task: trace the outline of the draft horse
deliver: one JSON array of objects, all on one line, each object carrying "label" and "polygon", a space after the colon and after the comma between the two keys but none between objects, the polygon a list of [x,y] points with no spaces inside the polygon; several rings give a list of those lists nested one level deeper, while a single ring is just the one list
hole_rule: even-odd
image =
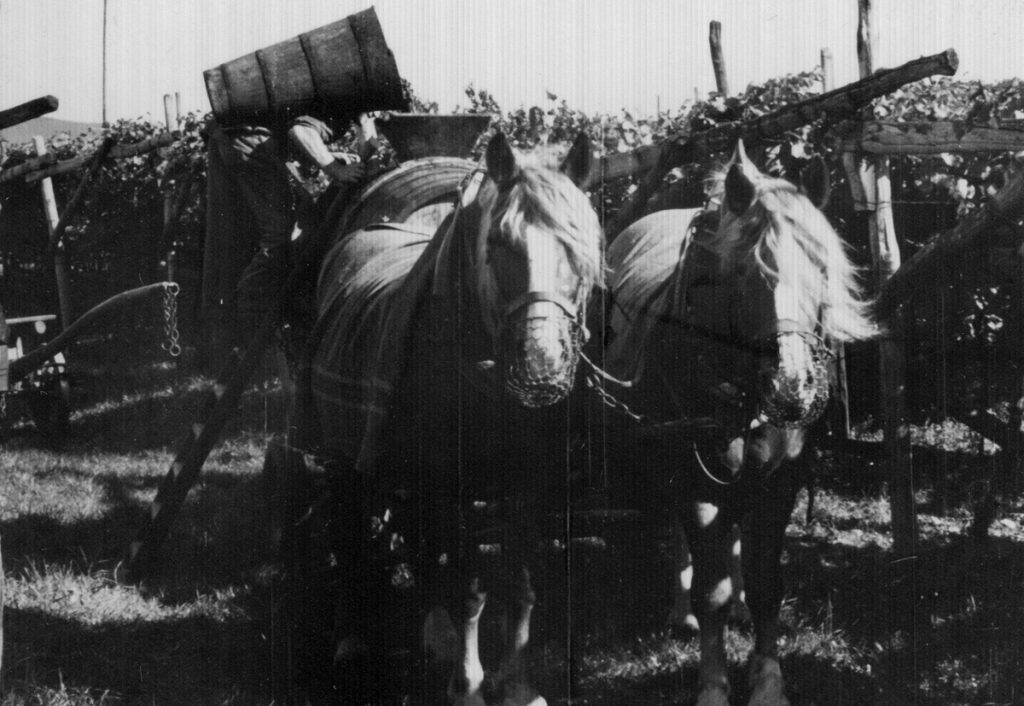
[{"label": "draft horse", "polygon": [[[564,413],[557,404],[571,392],[585,334],[584,317],[591,292],[604,283],[603,235],[589,198],[579,188],[593,164],[592,146],[582,134],[559,166],[548,153],[517,154],[500,132],[487,145],[484,164],[465,181],[456,210],[433,235],[397,224],[372,226],[345,236],[326,257],[318,285],[318,317],[311,368],[311,388],[322,444],[332,452],[338,499],[344,506],[341,535],[358,540],[339,543],[336,554],[349,577],[337,616],[337,661],[365,669],[396,642],[411,650],[422,639],[435,657],[456,662],[444,689],[451,704],[482,704],[494,698],[509,706],[545,703],[525,682],[524,656],[535,592],[526,563],[533,526],[519,509],[534,503],[513,500],[525,494],[532,497],[563,477]],[[495,589],[510,586],[508,648],[494,679],[485,683],[479,647],[482,614],[489,588],[478,561],[481,539],[469,525],[485,496],[506,501],[497,527],[502,560]],[[430,689],[423,665],[413,678],[413,691]],[[426,703],[438,703],[442,696],[426,694]]]},{"label": "draft horse", "polygon": [[615,394],[645,422],[624,422],[614,443],[621,477],[664,501],[664,510],[675,513],[687,536],[693,561],[692,587],[700,641],[698,706],[727,706],[730,690],[726,670],[725,631],[733,589],[729,571],[733,525],[742,525],[746,591],[757,639],[749,663],[751,706],[785,706],[777,642],[783,585],[780,562],[785,530],[794,505],[807,430],[823,411],[830,392],[830,342],[863,340],[877,333],[841,241],[820,210],[828,194],[827,168],[819,158],[803,169],[800,186],[759,172],[740,145],[712,193],[718,209],[661,211],[643,218],[622,232],[608,248],[610,306],[605,365],[619,377],[632,378],[633,386]]}]

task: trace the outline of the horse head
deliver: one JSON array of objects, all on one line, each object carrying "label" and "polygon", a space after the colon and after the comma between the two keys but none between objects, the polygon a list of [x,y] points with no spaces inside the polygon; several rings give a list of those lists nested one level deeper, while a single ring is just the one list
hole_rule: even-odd
[{"label": "horse head", "polygon": [[590,173],[594,157],[589,139],[581,132],[561,165],[556,165],[548,154],[517,155],[500,131],[490,141],[485,155],[487,177],[475,198],[479,217],[472,257],[477,303],[501,371],[505,390],[526,407],[540,407],[560,401],[571,391],[582,346],[587,336],[583,318],[592,289],[603,285],[603,238],[600,224],[588,197],[579,188]]},{"label": "horse head", "polygon": [[759,363],[757,398],[761,419],[779,427],[806,427],[818,418],[826,406],[831,386],[830,343],[866,339],[876,333],[842,242],[821,211],[829,195],[828,170],[819,156],[801,172],[799,185],[760,172],[747,156],[740,141],[724,178],[718,224],[704,244],[719,257],[720,272],[733,283],[728,328],[738,343],[757,352]]}]

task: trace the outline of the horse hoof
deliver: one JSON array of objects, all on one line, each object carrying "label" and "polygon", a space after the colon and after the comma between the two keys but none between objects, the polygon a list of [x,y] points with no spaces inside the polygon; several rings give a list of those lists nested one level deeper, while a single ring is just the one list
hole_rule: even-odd
[{"label": "horse hoof", "polygon": [[696,706],[730,706],[728,699],[728,694],[726,689],[721,686],[715,685],[708,685],[703,688],[697,698]]},{"label": "horse hoof", "polygon": [[507,685],[500,706],[547,706],[547,701],[533,689],[526,684],[518,683],[520,684]]}]

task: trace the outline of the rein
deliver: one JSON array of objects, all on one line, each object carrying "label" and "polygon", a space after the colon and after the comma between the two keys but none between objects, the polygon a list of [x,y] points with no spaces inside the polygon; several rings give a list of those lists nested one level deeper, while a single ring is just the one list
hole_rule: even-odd
[{"label": "rein", "polygon": [[[787,336],[798,336],[804,341],[817,365],[827,364],[834,354],[817,326],[811,331],[800,322],[789,318],[777,320],[767,333],[757,336],[751,341],[741,340],[735,335],[720,332],[668,312],[673,302],[679,304],[679,311],[686,311],[687,289],[693,278],[686,275],[686,253],[692,241],[694,231],[709,224],[707,211],[693,219],[681,254],[682,266],[673,271],[674,280],[667,280],[664,286],[673,288],[664,310],[655,316],[654,322],[671,326],[692,335],[697,344],[701,341],[723,347],[752,359],[753,371],[758,369],[757,360],[781,348],[780,340]],[[711,417],[682,414],[668,421],[656,421],[647,415],[633,410],[613,393],[610,386],[628,389],[635,385],[636,380],[620,380],[606,372],[587,357],[582,357],[590,369],[586,377],[587,384],[603,405],[620,413],[639,426],[641,435],[657,437],[672,433],[694,434],[702,432],[732,436],[726,425]],[[726,373],[713,349],[710,354],[697,356],[711,362],[712,380],[697,384],[712,405],[722,403],[742,414],[750,404],[753,419],[770,422],[773,397],[762,399],[758,392],[762,386],[760,373],[740,384],[744,389],[751,385],[746,396],[735,384],[735,376]],[[724,480],[711,471],[701,455],[697,441],[692,441],[692,449],[696,465],[708,479],[716,485],[727,486],[739,481],[741,474],[730,480]],[[631,325],[636,323],[623,305],[613,299],[610,305],[617,308]],[[677,412],[682,406],[674,395],[670,395]],[[735,430],[743,437],[749,432],[749,427]],[[749,403],[749,393],[757,396],[756,404]],[[786,427],[785,420],[771,422]],[[769,386],[775,373],[769,371]],[[743,361],[732,361],[733,369]],[[730,316],[730,332],[734,325]]]}]

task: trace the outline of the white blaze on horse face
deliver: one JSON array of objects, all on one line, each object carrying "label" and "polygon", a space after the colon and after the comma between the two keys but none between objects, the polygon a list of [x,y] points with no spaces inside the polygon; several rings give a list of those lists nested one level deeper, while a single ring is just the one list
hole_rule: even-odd
[{"label": "white blaze on horse face", "polygon": [[[787,328],[810,333],[817,330],[819,322],[813,319],[807,311],[808,293],[798,289],[796,283],[783,278],[775,285],[774,298],[777,322],[785,322]],[[813,369],[813,351],[803,336],[780,336],[778,340],[779,372],[788,377],[800,376],[805,371]],[[804,259],[798,251],[800,246],[788,235],[783,234],[780,239],[778,256],[780,260],[789,257]],[[813,301],[822,302],[821,292]]]},{"label": "white blaze on horse face", "polygon": [[573,270],[564,244],[551,234],[536,228],[528,228],[526,234],[526,244],[529,267],[529,292],[556,292],[569,300],[574,300],[581,279]]},{"label": "white blaze on horse face", "polygon": [[[526,243],[529,277],[527,292],[554,292],[572,301],[580,279],[572,270],[564,247],[556,238],[538,229],[529,228],[526,234]],[[517,316],[530,321],[529,334],[532,341],[530,361],[541,373],[560,368],[564,359],[566,342],[560,322],[568,314],[556,303],[549,301],[530,302]]]}]

